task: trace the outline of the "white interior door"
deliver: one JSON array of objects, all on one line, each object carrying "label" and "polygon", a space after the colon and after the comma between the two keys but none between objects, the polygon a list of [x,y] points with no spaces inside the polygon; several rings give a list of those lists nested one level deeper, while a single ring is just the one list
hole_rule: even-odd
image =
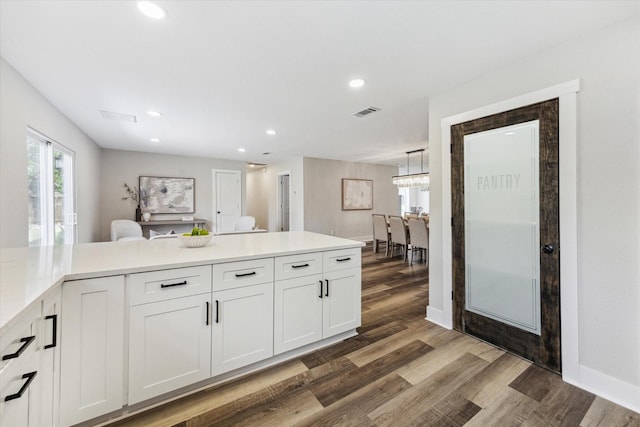
[{"label": "white interior door", "polygon": [[234,220],[241,215],[241,197],[242,192],[241,185],[241,171],[237,170],[214,170],[214,187],[216,190],[214,210],[216,214],[215,223],[215,231],[218,233],[232,231],[234,227]]},{"label": "white interior door", "polygon": [[290,231],[290,212],[289,201],[290,183],[289,185],[290,175],[288,174],[279,175],[278,190],[278,202],[279,206],[278,221],[278,231]]}]

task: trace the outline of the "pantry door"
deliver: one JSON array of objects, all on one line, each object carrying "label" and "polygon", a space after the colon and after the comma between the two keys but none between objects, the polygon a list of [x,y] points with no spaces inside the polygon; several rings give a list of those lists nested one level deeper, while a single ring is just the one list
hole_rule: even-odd
[{"label": "pantry door", "polygon": [[453,290],[454,328],[492,343],[552,371],[561,372],[560,337],[560,281],[558,147],[559,137],[558,98],[452,126],[452,176]]}]

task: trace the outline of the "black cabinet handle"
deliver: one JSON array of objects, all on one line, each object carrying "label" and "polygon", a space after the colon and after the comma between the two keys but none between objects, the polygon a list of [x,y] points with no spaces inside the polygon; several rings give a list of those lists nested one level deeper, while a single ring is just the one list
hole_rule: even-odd
[{"label": "black cabinet handle", "polygon": [[206,323],[205,323],[208,327],[210,320],[210,314],[209,316],[210,308],[210,304],[207,300],[206,305]]},{"label": "black cabinet handle", "polygon": [[27,389],[37,374],[37,370],[32,372],[28,373],[22,375],[22,379],[27,379],[27,380],[22,386],[17,393],[11,395],[7,395],[4,400],[5,402],[8,401],[20,398],[24,393]]},{"label": "black cabinet handle", "polygon": [[168,288],[172,287],[179,286],[187,285],[187,281],[185,279],[185,281],[169,284],[161,284],[161,288]]},{"label": "black cabinet handle", "polygon": [[30,336],[19,339],[21,340],[19,341],[23,343],[20,347],[15,353],[4,355],[1,360],[6,360],[16,358],[18,358],[30,344],[34,341],[36,337],[35,336]]},{"label": "black cabinet handle", "polygon": [[319,280],[320,287],[320,291],[319,298],[323,298],[323,284],[322,280]]},{"label": "black cabinet handle", "polygon": [[351,260],[351,258],[349,257],[345,258],[343,258],[335,260],[338,262],[343,262]]},{"label": "black cabinet handle", "polygon": [[325,279],[326,285],[326,291],[325,296],[328,297],[329,297],[329,280],[327,279]]},{"label": "black cabinet handle", "polygon": [[309,267],[309,264],[307,263],[299,265],[292,265],[292,268],[296,269],[299,268]]},{"label": "black cabinet handle", "polygon": [[235,277],[239,278],[240,277],[244,277],[256,275],[256,272],[254,271],[252,272],[239,274],[237,273],[236,272]]},{"label": "black cabinet handle", "polygon": [[216,305],[216,311],[215,322],[218,323],[219,323],[219,301],[217,300],[215,301]]},{"label": "black cabinet handle", "polygon": [[45,349],[53,348],[57,346],[57,314],[53,314],[55,315],[49,315],[45,317],[45,321],[51,319],[52,321],[52,343],[50,344],[45,345],[44,348]]}]

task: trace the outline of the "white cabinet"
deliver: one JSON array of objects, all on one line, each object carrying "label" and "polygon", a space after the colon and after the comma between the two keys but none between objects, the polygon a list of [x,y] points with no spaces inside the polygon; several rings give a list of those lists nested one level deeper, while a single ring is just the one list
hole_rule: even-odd
[{"label": "white cabinet", "polygon": [[[276,273],[274,313],[274,353],[278,354],[357,328],[361,323],[361,260],[359,248],[280,257],[275,258]],[[323,274],[308,274],[319,272]]]},{"label": "white cabinet", "polygon": [[216,375],[260,361],[273,356],[273,258],[254,260],[213,265],[213,298],[212,317],[213,321],[212,362],[212,375]]},{"label": "white cabinet", "polygon": [[64,426],[75,424],[121,408],[123,404],[123,378],[124,318],[124,276],[119,276],[64,282],[62,289],[62,332],[61,337],[60,423]]},{"label": "white cabinet", "polygon": [[0,363],[0,425],[4,427],[24,427],[39,426],[40,406],[40,386],[38,345],[40,338],[38,328],[41,311],[40,305],[31,310],[5,334],[0,339],[2,357]]},{"label": "white cabinet", "polygon": [[129,404],[134,404],[210,377],[211,343],[211,266],[200,266],[152,272],[133,274],[129,277],[130,300],[129,339]]},{"label": "white cabinet", "polygon": [[40,319],[40,329],[42,338],[39,349],[40,357],[40,368],[39,370],[41,391],[40,420],[39,425],[44,426],[49,426],[58,425],[59,411],[60,358],[60,339],[61,335],[60,324],[62,295],[61,289],[57,288],[53,294],[45,298],[43,302],[42,316]]},{"label": "white cabinet", "polygon": [[274,353],[278,354],[321,340],[323,336],[323,278],[322,274],[275,281],[274,322]]}]

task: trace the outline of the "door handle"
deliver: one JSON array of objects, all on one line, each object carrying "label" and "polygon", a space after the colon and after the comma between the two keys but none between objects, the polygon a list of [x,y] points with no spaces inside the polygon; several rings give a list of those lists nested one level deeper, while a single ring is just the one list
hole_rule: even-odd
[{"label": "door handle", "polygon": [[29,345],[34,341],[36,337],[35,336],[30,336],[19,339],[22,344],[18,350],[15,353],[9,354],[4,355],[2,358],[3,361],[9,359],[18,358]]},{"label": "door handle", "polygon": [[546,254],[552,254],[554,251],[554,246],[549,244],[547,244],[542,247],[542,252]]},{"label": "door handle", "polygon": [[325,279],[326,287],[326,291],[325,296],[328,297],[329,297],[329,280],[327,279]]},{"label": "door handle", "polygon": [[45,345],[44,348],[45,349],[53,348],[57,346],[57,314],[53,314],[55,315],[49,315],[44,318],[47,320],[52,320],[52,343],[50,344]]},{"label": "door handle", "polygon": [[319,298],[323,299],[323,284],[322,280],[319,280],[320,287],[320,291]]},{"label": "door handle", "polygon": [[21,378],[27,380],[27,381],[23,383],[23,384],[17,393],[9,395],[6,396],[4,400],[5,402],[20,398],[21,398],[24,393],[27,389],[37,374],[37,370],[32,372],[23,374]]}]

